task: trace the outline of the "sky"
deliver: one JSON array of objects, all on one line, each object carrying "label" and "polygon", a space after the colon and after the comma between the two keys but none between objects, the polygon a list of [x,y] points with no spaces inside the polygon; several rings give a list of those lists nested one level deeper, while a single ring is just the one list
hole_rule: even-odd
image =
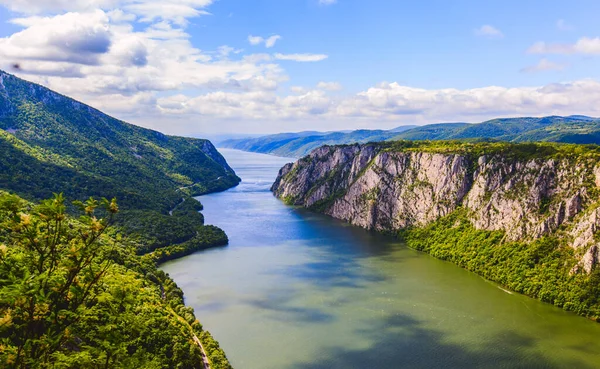
[{"label": "sky", "polygon": [[67,95],[126,121],[170,134],[201,136],[222,133],[257,134],[309,130],[387,129],[402,125],[447,122],[477,122],[500,117],[585,114],[600,117],[600,26],[596,19],[600,11],[600,1],[431,0],[411,1],[369,0],[0,0],[0,69]]}]

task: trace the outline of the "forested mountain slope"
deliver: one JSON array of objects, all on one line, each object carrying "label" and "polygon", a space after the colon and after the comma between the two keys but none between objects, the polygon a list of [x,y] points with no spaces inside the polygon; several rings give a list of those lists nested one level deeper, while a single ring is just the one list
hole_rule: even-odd
[{"label": "forested mountain slope", "polygon": [[357,143],[364,143],[374,141],[383,141],[394,137],[403,131],[416,126],[402,126],[389,131],[381,130],[359,130],[348,132],[326,132],[322,133],[310,132],[290,133],[270,135],[256,138],[227,140],[219,143],[219,147],[231,148],[240,150],[270,154],[287,157],[300,157],[305,155],[316,148],[323,145]]},{"label": "forested mountain slope", "polygon": [[540,141],[589,144],[591,143],[600,144],[600,119],[577,115],[568,117],[554,116],[538,118],[532,117],[510,118],[495,119],[476,124],[462,123],[440,123],[421,126],[401,126],[396,129],[387,131],[377,130],[361,130],[348,133],[344,132],[337,132],[326,134],[295,137],[291,134],[286,134],[284,138],[279,135],[273,135],[256,138],[229,140],[220,143],[221,147],[292,157],[301,157],[308,154],[314,149],[323,145],[332,145],[401,140],[457,140],[474,141],[489,140],[515,142],[527,142]]},{"label": "forested mountain slope", "polygon": [[[165,211],[175,204],[180,196],[176,192],[178,187],[190,186],[188,193],[195,195],[228,188],[240,182],[233,171],[209,141],[198,139],[167,136],[158,132],[122,122],[86,105],[52,91],[42,86],[27,82],[4,72],[0,72],[0,143],[6,155],[2,155],[0,178],[0,187],[16,191],[27,197],[46,198],[59,189],[69,197],[105,195],[107,191],[118,197],[123,207],[131,205]],[[20,186],[28,182],[31,187],[45,180],[51,181],[50,185],[24,189]],[[41,164],[44,173],[24,170],[26,168],[37,169]],[[34,181],[27,176],[38,176]]]},{"label": "forested mountain slope", "polygon": [[[208,140],[170,136],[122,122],[86,105],[37,85],[0,71],[0,258],[3,264],[0,273],[0,366],[10,368],[88,368],[202,368],[202,356],[193,336],[195,331],[205,347],[213,368],[231,368],[223,352],[195,319],[193,311],[183,305],[182,293],[171,280],[156,268],[159,263],[210,247],[223,246],[229,242],[225,233],[217,227],[205,226],[200,203],[191,196],[228,189],[241,181]],[[78,221],[72,217],[83,212],[73,200],[83,201],[91,197],[117,199],[120,209],[100,214],[89,212],[99,205],[91,199],[82,207],[84,214]]]},{"label": "forested mountain slope", "polygon": [[149,252],[155,248],[188,241],[196,236],[203,220],[197,212],[202,206],[190,196],[227,189],[239,183],[239,179],[208,140],[168,136],[161,133],[122,122],[86,105],[52,91],[42,86],[28,82],[0,71],[0,188],[16,193],[29,200],[40,200],[60,192],[70,199],[84,199],[88,197],[117,197],[122,209],[117,219],[117,225],[125,230],[127,235],[138,240],[141,252]]}]

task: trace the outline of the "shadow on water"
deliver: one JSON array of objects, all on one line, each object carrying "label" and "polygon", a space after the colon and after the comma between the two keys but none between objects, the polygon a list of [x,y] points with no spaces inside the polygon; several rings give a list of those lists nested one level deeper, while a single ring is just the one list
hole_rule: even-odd
[{"label": "shadow on water", "polygon": [[473,345],[467,348],[446,341],[445,336],[442,332],[424,327],[422,323],[407,315],[396,315],[377,322],[367,330],[356,330],[357,334],[371,342],[370,347],[363,349],[347,349],[339,346],[323,347],[316,357],[328,359],[319,362],[313,358],[307,358],[307,362],[297,364],[292,367],[296,369],[379,368],[385,369],[394,368],[402,369],[425,368],[558,368],[593,368],[578,360],[567,363],[563,362],[559,365],[550,361],[540,353],[536,351],[534,339],[517,333],[508,331],[486,338],[479,347]]},{"label": "shadow on water", "polygon": [[309,324],[319,324],[331,322],[335,320],[335,316],[319,308],[303,306],[290,306],[293,301],[295,296],[293,292],[289,291],[284,293],[278,292],[266,297],[262,299],[257,299],[246,301],[246,303],[256,308],[276,313],[269,316],[271,318],[288,324],[292,323]]}]

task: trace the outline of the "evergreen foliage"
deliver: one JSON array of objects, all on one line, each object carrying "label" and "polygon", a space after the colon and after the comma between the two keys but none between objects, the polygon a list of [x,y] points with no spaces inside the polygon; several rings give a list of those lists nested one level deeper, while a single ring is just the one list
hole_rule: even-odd
[{"label": "evergreen foliage", "polygon": [[136,256],[134,247],[118,237],[110,237],[109,227],[119,209],[115,201],[91,199],[74,204],[81,209],[81,216],[76,220],[67,215],[63,195],[58,195],[35,206],[14,195],[0,193],[0,366],[4,368],[203,368],[200,347],[194,342],[193,335],[197,335],[210,349],[208,354],[213,368],[230,368],[224,353],[194,317],[193,310],[183,304],[183,293],[149,258]]}]

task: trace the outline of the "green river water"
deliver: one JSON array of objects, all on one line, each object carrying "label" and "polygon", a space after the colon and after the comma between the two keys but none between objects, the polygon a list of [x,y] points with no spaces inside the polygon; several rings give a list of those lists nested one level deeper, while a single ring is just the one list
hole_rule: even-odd
[{"label": "green river water", "polygon": [[291,160],[232,150],[220,150],[243,181],[237,188],[201,197],[207,224],[213,224],[223,228],[230,238],[229,247],[201,252],[163,265],[162,269],[169,273],[184,291],[187,304],[194,308],[199,319],[221,344],[235,369],[416,368],[600,368],[600,324],[515,293],[511,293],[459,267],[407,248],[395,239],[375,234],[317,214],[287,206],[272,196],[269,189],[280,167]]}]

